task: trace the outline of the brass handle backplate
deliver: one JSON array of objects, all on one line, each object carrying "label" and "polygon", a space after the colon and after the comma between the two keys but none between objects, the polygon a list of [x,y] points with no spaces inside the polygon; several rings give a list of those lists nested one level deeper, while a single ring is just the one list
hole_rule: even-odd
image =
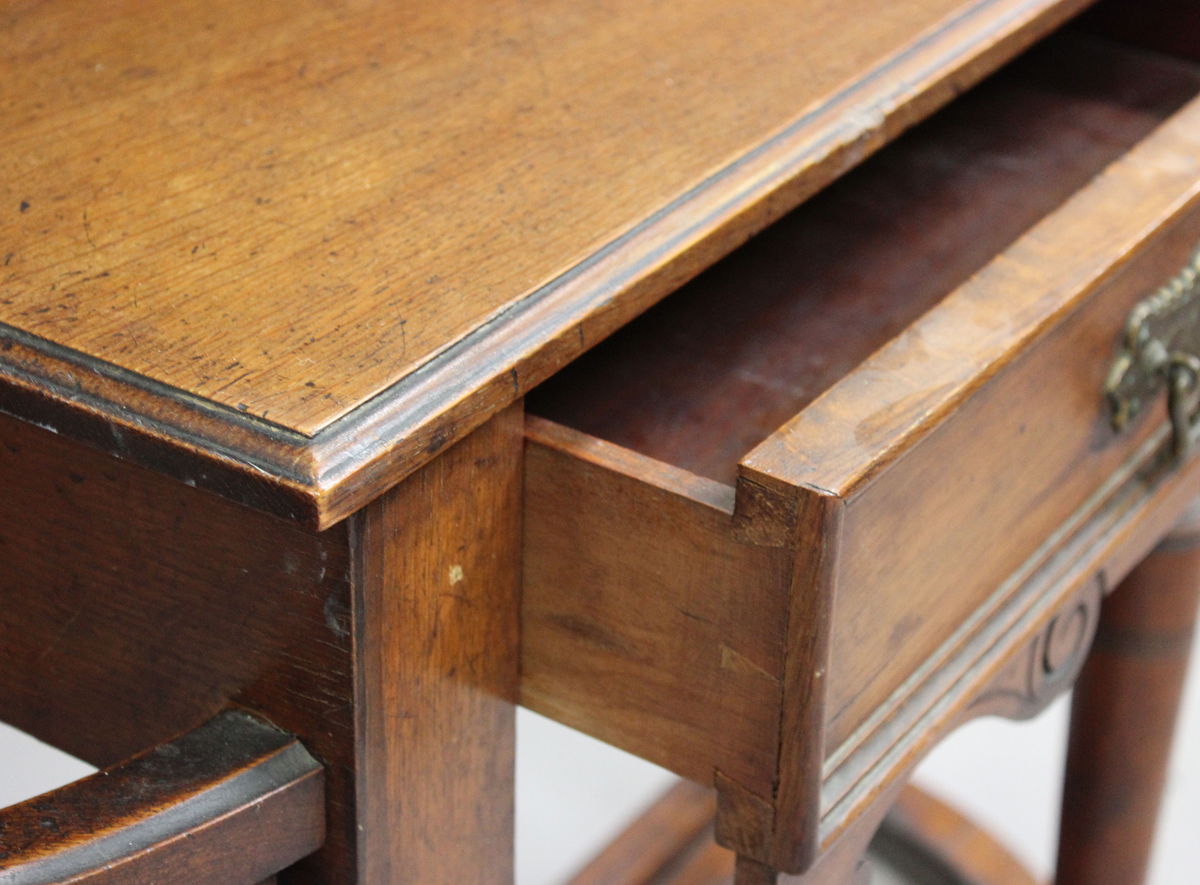
[{"label": "brass handle backplate", "polygon": [[1106,381],[1105,394],[1111,408],[1113,428],[1120,431],[1165,389],[1167,393],[1169,413],[1173,429],[1175,454],[1180,457],[1188,456],[1195,443],[1197,410],[1200,405],[1200,249],[1172,280],[1136,305],[1127,320],[1123,343]]}]

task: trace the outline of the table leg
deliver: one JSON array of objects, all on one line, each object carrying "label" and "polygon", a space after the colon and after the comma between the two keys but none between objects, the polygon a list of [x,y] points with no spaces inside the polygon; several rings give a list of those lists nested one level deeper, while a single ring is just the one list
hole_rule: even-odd
[{"label": "table leg", "polygon": [[523,417],[519,402],[495,417],[356,515],[351,534],[355,591],[356,703],[358,710],[358,823],[359,885],[511,885],[513,878],[514,752],[518,657]]},{"label": "table leg", "polygon": [[1200,598],[1200,523],[1195,506],[1189,516],[1103,603],[1094,646],[1075,686],[1064,791],[1056,883],[1060,885],[1138,885],[1145,877]]}]

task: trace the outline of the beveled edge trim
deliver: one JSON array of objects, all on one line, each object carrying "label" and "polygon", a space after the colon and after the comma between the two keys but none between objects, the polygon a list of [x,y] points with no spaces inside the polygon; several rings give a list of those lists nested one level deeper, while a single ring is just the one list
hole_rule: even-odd
[{"label": "beveled edge trim", "polygon": [[[1065,602],[1095,581],[1101,593],[1107,593],[1147,554],[1200,492],[1200,459],[1177,466],[1171,451],[1169,425],[1163,424],[1125,463],[1106,484],[1081,505],[1056,533],[1040,547],[891,695],[882,707],[827,757],[822,775],[822,813],[818,839],[824,850],[890,785],[908,771],[947,733],[974,716],[993,711],[976,705],[986,700],[992,681]],[[1055,694],[1069,687],[1070,679],[1051,686]]]},{"label": "beveled edge trim", "polygon": [[[135,882],[164,862],[164,853],[169,853],[181,876],[207,869],[209,873],[193,879],[199,885],[226,883],[232,873],[241,873],[247,882],[257,882],[319,848],[324,840],[323,768],[295,738],[240,711],[227,711],[186,734],[120,764],[0,811],[0,834],[17,841],[4,843],[13,850],[0,853],[0,885],[47,885],[61,881],[106,883]],[[203,837],[218,829],[222,841],[237,840],[239,830],[261,840],[257,819],[271,820],[271,814],[262,811],[265,803],[273,803],[287,828],[259,845],[230,845],[237,855],[224,864],[191,864],[191,859],[215,848]]]},{"label": "beveled edge trim", "polygon": [[83,355],[0,323],[0,411],[71,439],[90,445],[114,456],[164,473],[192,486],[208,489],[268,513],[310,525],[319,522],[319,509],[312,493],[307,440],[283,428],[254,426],[257,420]]},{"label": "beveled edge trim", "polygon": [[[773,135],[553,281],[517,301],[409,374],[308,437],[5,326],[0,326],[0,410],[269,513],[323,529],[348,516],[657,301],[1090,4],[1091,0],[980,0],[916,38],[854,83],[800,115]],[[26,351],[14,359],[12,351],[16,342]]]}]

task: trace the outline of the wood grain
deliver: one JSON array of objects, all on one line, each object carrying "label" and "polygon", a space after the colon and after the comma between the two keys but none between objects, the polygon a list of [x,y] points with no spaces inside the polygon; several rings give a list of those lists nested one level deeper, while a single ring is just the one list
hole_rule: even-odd
[{"label": "wood grain", "polygon": [[736,536],[732,518],[732,489],[532,417],[527,421],[524,564],[522,600],[521,704],[709,786],[717,769],[760,795],[769,795],[774,776],[782,678],[789,550],[742,543]]},{"label": "wood grain", "polygon": [[1104,605],[1096,641],[1074,691],[1064,790],[1056,881],[1060,885],[1113,885],[1145,881],[1161,798],[1200,602],[1200,537],[1195,509],[1187,520],[1126,578]]},{"label": "wood grain", "polygon": [[328,836],[324,848],[285,875],[284,883],[356,881],[354,701],[349,550],[344,526],[319,535],[129,464],[7,416],[0,416],[0,674],[0,719],[103,769],[192,729],[233,704],[249,710],[297,736],[326,768]]},{"label": "wood grain", "polygon": [[772,843],[757,859],[768,860],[776,867],[792,871],[809,868],[820,852],[823,768],[830,744],[827,726],[831,676],[836,672],[832,640],[837,634],[833,625],[834,609],[841,597],[839,566],[844,550],[843,525],[847,514],[843,500],[803,489],[795,541],[796,551],[789,605],[787,651],[780,736]]},{"label": "wood grain", "polygon": [[99,885],[127,885],[149,882],[201,885],[253,885],[320,847],[325,835],[324,771],[296,739],[246,714],[228,711],[180,738],[151,749],[122,764],[0,811],[0,881],[8,885],[39,885],[66,881]]},{"label": "wood grain", "polygon": [[527,397],[529,411],[707,477],[733,484],[741,458],[921,316],[1143,138],[1200,90],[1200,74],[1192,67],[1090,41],[1053,38],[893,144],[569,366]]},{"label": "wood grain", "polygon": [[512,885],[515,704],[517,698],[523,415],[518,402],[356,516],[352,522],[355,591],[354,624],[358,673],[356,701],[359,767],[357,818],[363,882],[409,883],[464,882]]},{"label": "wood grain", "polygon": [[[0,237],[7,242],[0,320],[53,362],[62,357],[73,367],[48,374],[42,360],[14,360],[4,374],[48,400],[101,415],[123,434],[149,434],[175,447],[202,483],[208,459],[297,483],[325,525],[344,517],[614,329],[1084,6],[1083,0],[909,0],[897,3],[708,4],[578,6],[559,0],[448,7],[357,2],[261,10],[230,2],[182,11],[168,3],[46,6],[23,0],[5,14],[5,160]],[[239,482],[219,487],[256,504]],[[282,436],[288,456],[272,454]]]},{"label": "wood grain", "polygon": [[[524,462],[547,484],[525,562],[546,571],[526,584],[541,589],[520,603],[522,421],[516,397],[1072,10],[1075,5],[991,0],[950,18],[932,2],[893,4],[880,19],[840,22],[837,39],[864,35],[844,91],[823,91],[748,152],[745,143],[707,161],[685,201],[670,201],[700,155],[740,127],[699,138],[688,117],[648,116],[639,79],[600,120],[623,143],[624,101],[656,125],[679,126],[641,191],[624,193],[631,178],[595,176],[582,184],[537,164],[577,160],[533,151],[535,169],[515,172],[531,188],[568,188],[547,214],[473,216],[463,228],[449,229],[473,201],[385,205],[356,178],[383,170],[385,196],[399,197],[414,179],[381,125],[350,117],[374,94],[385,117],[411,97],[396,85],[446,70],[411,48],[363,36],[410,25],[477,54],[436,82],[437,90],[463,85],[453,73],[522,50],[502,4],[477,19],[421,8],[325,6],[310,17],[290,9],[215,10],[227,14],[210,38],[196,26],[209,11],[148,6],[139,29],[124,28],[123,9],[18,4],[0,22],[26,39],[14,83],[54,73],[53,99],[96,125],[53,142],[56,106],[21,105],[34,86],[1,96],[20,125],[0,139],[40,186],[56,173],[96,186],[81,170],[84,147],[111,144],[145,159],[132,181],[86,198],[112,227],[93,244],[93,218],[77,221],[79,192],[69,189],[59,219],[43,215],[48,190],[0,229],[30,228],[1,308],[27,317],[4,331],[2,408],[202,487],[186,487],[7,417],[0,418],[0,716],[88,759],[119,759],[231,704],[243,705],[298,733],[329,768],[329,844],[282,881],[504,881],[511,878],[512,704],[518,698],[518,605],[543,613],[521,657],[534,703],[722,787],[724,835],[756,855],[795,868],[871,813],[907,767],[1086,579],[1117,574],[1185,486],[1196,491],[1195,465],[1171,477],[1143,444],[1161,442],[1160,413],[1114,444],[1089,399],[1125,308],[1160,280],[1195,237],[1197,106],[1191,106],[756,451],[736,474],[737,489],[569,431],[534,439]],[[1048,150],[1034,175],[988,190],[1016,219],[1037,176],[1086,176],[1164,117],[1190,76],[1184,67],[1142,59],[1150,87],[1096,109],[1094,92],[1076,100],[1098,126],[1083,128],[1085,150]],[[949,626],[982,609],[986,589],[1015,587],[1014,598],[1047,600],[997,645],[958,645],[965,680],[862,738],[838,743],[917,665],[947,650]],[[655,35],[705,76],[737,76],[747,60],[711,65],[712,46],[766,54],[775,41],[832,34],[810,15],[806,30],[780,28],[775,7],[751,23],[762,42],[724,30],[756,12],[707,7],[684,30]],[[309,123],[277,170],[250,166],[245,151],[265,150],[264,130],[223,145],[194,181],[179,183],[172,152],[210,137],[190,130],[177,141],[171,125],[243,122],[246,110]],[[598,55],[568,56],[574,40],[621,43],[636,16],[596,29],[589,17],[621,9],[537,7],[563,34],[550,63],[584,67]],[[464,138],[494,137],[516,95],[538,76],[521,69],[509,80],[471,81],[463,95],[495,101],[461,128]],[[403,275],[469,241],[446,285],[402,279],[414,301],[355,289],[361,276],[394,267]],[[1018,577],[1063,520],[1083,526],[1078,573]],[[122,67],[120,86],[103,86],[109,61],[65,59],[71,33],[164,66]],[[905,623],[874,588],[899,574],[901,598],[933,614],[900,637],[901,654],[877,648],[887,626]],[[995,534],[1005,514],[1034,512],[963,590],[956,580],[982,548],[985,507]],[[191,257],[175,255],[185,236],[216,232],[211,274],[190,303]],[[61,312],[65,258],[117,262],[71,296],[87,306]],[[321,362],[327,404],[296,395],[298,354],[339,355]],[[293,101],[280,85],[309,75],[288,67],[315,46],[344,50],[314,61],[320,84]],[[503,149],[455,160],[454,185],[470,189],[508,155]],[[346,524],[319,535],[218,499],[205,488],[322,527],[364,507]],[[1030,403],[1049,450],[1022,448],[1012,403]],[[346,216],[297,211],[305,182],[328,185],[314,200],[346,198]],[[257,346],[246,376],[189,356]],[[913,304],[884,319],[858,343],[865,354],[922,310]],[[712,100],[719,129],[724,113],[754,114],[743,88]],[[575,210],[615,190],[611,206],[637,206],[624,228],[609,211]],[[1132,463],[1126,484],[1088,510],[1100,480]],[[822,761],[830,750],[844,790],[821,800]],[[967,463],[968,495],[937,483],[949,465]],[[145,111],[120,134],[105,125],[115,107]],[[337,256],[305,251],[337,221]],[[443,232],[427,256],[406,221]],[[845,707],[825,747],[826,692]],[[303,167],[318,152],[350,159],[340,170]],[[916,521],[900,504],[903,492],[937,518]],[[254,96],[245,106],[206,104],[218,93]],[[1107,88],[1131,86],[1130,68],[1114,65]],[[949,289],[978,265],[948,262]],[[867,647],[865,670],[836,641]],[[250,208],[253,184],[281,189]],[[276,217],[295,221],[295,230],[263,234]],[[955,606],[939,606],[938,587],[956,587]],[[257,67],[246,47],[284,60]],[[198,67],[171,66],[185,44]],[[579,591],[589,581],[606,591],[596,600]]]},{"label": "wood grain", "polygon": [[[800,872],[815,862],[990,685],[1037,656],[1038,643],[1055,643],[1057,610],[1121,571],[1109,562],[1101,576],[1087,570],[1117,551],[1118,524],[1149,524],[1166,468],[1162,406],[1122,436],[1112,432],[1100,391],[1131,306],[1184,266],[1200,233],[1197,100],[1171,115],[1200,85],[1192,67],[1084,38],[1056,41],[1022,71],[1012,92],[971,122],[983,138],[908,139],[928,167],[911,166],[912,204],[922,206],[922,182],[936,179],[936,159],[994,155],[1002,172],[989,179],[965,161],[959,169],[995,183],[995,205],[1021,207],[1061,157],[1079,188],[944,299],[839,381],[831,369],[831,387],[743,459],[737,469],[734,538],[794,552],[788,590],[783,684],[774,773],[767,790],[720,766],[711,776],[720,793],[717,839],[765,868]],[[609,423],[651,456],[578,435],[551,458],[530,461],[529,508],[543,508],[546,544],[527,549],[527,574],[551,560],[565,602],[587,612],[589,637],[601,637],[624,617],[619,603],[590,607],[595,586],[601,600],[637,598],[637,625],[619,627],[623,658],[638,659],[655,635],[676,636],[659,574],[712,568],[717,559],[705,551],[723,529],[693,517],[701,543],[676,526],[681,488],[701,488],[700,463],[725,478],[757,409],[811,396],[789,384],[788,369],[803,377],[788,331],[805,326],[801,310],[787,323],[788,275],[803,265],[782,233],[774,251],[745,249],[744,265],[714,283],[707,311],[662,306],[646,318],[652,331],[624,349],[615,337],[571,380],[530,397],[531,408]],[[667,710],[670,722],[713,716],[714,704],[693,708],[685,691],[661,691],[662,700],[621,705],[631,693],[610,687],[611,661],[571,673],[572,654],[557,652],[559,682],[545,681],[540,705],[553,717],[588,711],[584,727],[620,744]],[[1093,120],[1079,133],[1050,124],[1024,185],[1000,151],[1005,131],[1039,132],[1022,108]],[[710,397],[722,369],[735,374],[779,337],[780,389],[760,398],[740,396],[737,382]],[[738,346],[723,352],[720,343],[744,297],[737,282],[775,286]],[[660,536],[655,513],[641,507],[661,496],[672,528],[636,558],[640,571],[611,578],[608,563],[633,541]],[[1055,678],[1004,711],[1024,716],[1061,690],[1082,658],[1077,653]],[[696,426],[639,395],[665,380],[662,403],[694,391]],[[738,593],[753,609],[780,596],[778,585],[757,580]],[[845,291],[874,283],[873,266],[859,262]],[[837,354],[841,342],[830,324],[814,358]],[[531,659],[552,645],[549,634],[527,634]],[[850,231],[858,206],[848,200],[837,219]],[[1077,166],[1076,138],[1096,149]],[[901,220],[909,203],[899,198],[888,208]],[[709,342],[720,371],[704,371]],[[900,285],[881,304],[903,304]],[[674,310],[683,331],[659,318]],[[944,284],[972,269],[959,264]],[[855,175],[838,186],[852,194]],[[1121,159],[1089,181],[1116,154]]]},{"label": "wood grain", "polygon": [[[892,709],[872,736],[847,756],[837,752],[827,765],[821,851],[812,867],[800,875],[786,875],[749,858],[739,858],[738,875],[749,885],[765,882],[776,885],[845,885],[863,873],[860,861],[886,810],[895,802],[912,769],[951,729],[977,715],[1032,715],[1069,684],[1083,655],[1061,662],[1065,670],[1048,679],[1029,670],[1031,665],[1041,668],[1046,657],[1044,639],[1078,605],[1076,601],[1118,581],[1154,546],[1200,490],[1200,462],[1193,462],[1176,471],[1167,455],[1151,461],[1067,543],[1059,545],[1014,594],[1004,594],[1009,612],[990,612],[983,630],[977,623],[960,655],[943,658],[921,677],[934,686],[934,697],[921,689],[911,692],[900,710]],[[846,801],[847,770],[857,781]]]},{"label": "wood grain", "polygon": [[[1192,103],[969,281],[747,456],[741,464],[745,476],[813,486],[848,499],[843,549],[863,554],[846,558],[840,581],[855,592],[840,599],[832,656],[849,664],[830,676],[831,741],[839,744],[901,683],[908,673],[1149,435],[1158,419],[1149,416],[1128,434],[1113,435],[1099,393],[1128,310],[1183,266],[1200,236],[1200,222],[1191,208],[1200,187],[1195,136],[1200,104]],[[941,481],[951,464],[963,465],[954,484]],[[873,657],[849,653],[865,644],[880,649]],[[1003,546],[992,543],[997,532],[1008,540]]]},{"label": "wood grain", "polygon": [[751,859],[738,856],[735,885],[870,885],[870,866],[866,859],[866,854],[872,839],[888,811],[899,796],[905,785],[904,779],[898,779],[886,786],[872,805],[867,808],[830,844],[825,846],[812,867],[801,874],[782,873]]},{"label": "wood grain", "polygon": [[[296,734],[327,769],[328,838],[323,849],[280,875],[282,883],[353,883],[403,856],[406,869],[421,870],[415,844],[430,846],[429,864],[450,860],[503,881],[511,853],[512,703],[516,694],[517,588],[519,584],[521,420],[519,405],[473,448],[466,442],[350,525],[317,534],[222,499],[6,416],[0,416],[0,599],[0,718],[91,763],[106,766],[199,724],[231,703],[245,707]],[[416,716],[402,733],[389,725],[418,697],[402,676],[427,690],[427,707],[443,717]],[[437,550],[446,558],[435,574],[406,567],[417,560],[432,569]],[[406,763],[427,778],[425,792],[415,790]],[[453,841],[456,851],[442,855],[432,834]],[[494,601],[492,620],[479,617],[487,600]],[[449,584],[453,564],[463,569],[463,580]],[[424,619],[409,618],[403,605],[415,606]],[[402,826],[379,818],[402,812]],[[427,589],[424,609],[414,593]],[[395,630],[396,616],[411,632]]]},{"label": "wood grain", "polygon": [[[978,610],[909,679],[905,687],[874,713],[869,723],[843,745],[833,747],[824,769],[822,847],[828,851],[887,795],[888,790],[950,730],[973,716],[995,714],[1021,718],[1033,715],[1070,684],[1083,660],[1078,641],[1064,646],[1074,650],[1047,673],[1045,651],[1059,624],[1070,627],[1076,610],[1092,611],[1100,593],[1116,585],[1153,547],[1200,491],[1200,461],[1175,465],[1168,450],[1143,461],[1136,459],[1123,472],[1122,482],[1098,508],[1087,508],[1068,522],[1072,532],[1051,539]],[[1086,641],[1087,617],[1082,630],[1064,629],[1062,634]]]}]

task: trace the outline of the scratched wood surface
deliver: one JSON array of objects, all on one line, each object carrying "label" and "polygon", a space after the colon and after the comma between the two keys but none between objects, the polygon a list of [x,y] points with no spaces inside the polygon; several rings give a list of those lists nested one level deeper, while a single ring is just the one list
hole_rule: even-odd
[{"label": "scratched wood surface", "polygon": [[2,180],[0,238],[6,245],[2,320],[30,332],[309,434],[401,376],[520,295],[559,274],[965,4],[960,0],[770,4],[581,5],[568,2],[249,4],[224,3],[10,3],[4,13]]},{"label": "scratched wood surface", "polygon": [[[234,451],[240,469],[299,483],[316,500],[336,486],[371,485],[369,499],[906,128],[1082,8],[1085,0],[925,0],[718,4],[713,2],[577,4],[561,0],[392,5],[368,0],[299,4],[121,2],[44,4],[20,0],[0,14],[0,107],[6,121],[0,144],[0,330],[20,340],[3,343],[0,365],[47,395],[96,410],[131,434],[154,434],[201,460]],[[325,526],[366,501],[361,496],[329,513],[315,520]],[[258,506],[264,503],[226,479],[218,490]],[[337,437],[306,449],[305,440],[325,430]]]}]

